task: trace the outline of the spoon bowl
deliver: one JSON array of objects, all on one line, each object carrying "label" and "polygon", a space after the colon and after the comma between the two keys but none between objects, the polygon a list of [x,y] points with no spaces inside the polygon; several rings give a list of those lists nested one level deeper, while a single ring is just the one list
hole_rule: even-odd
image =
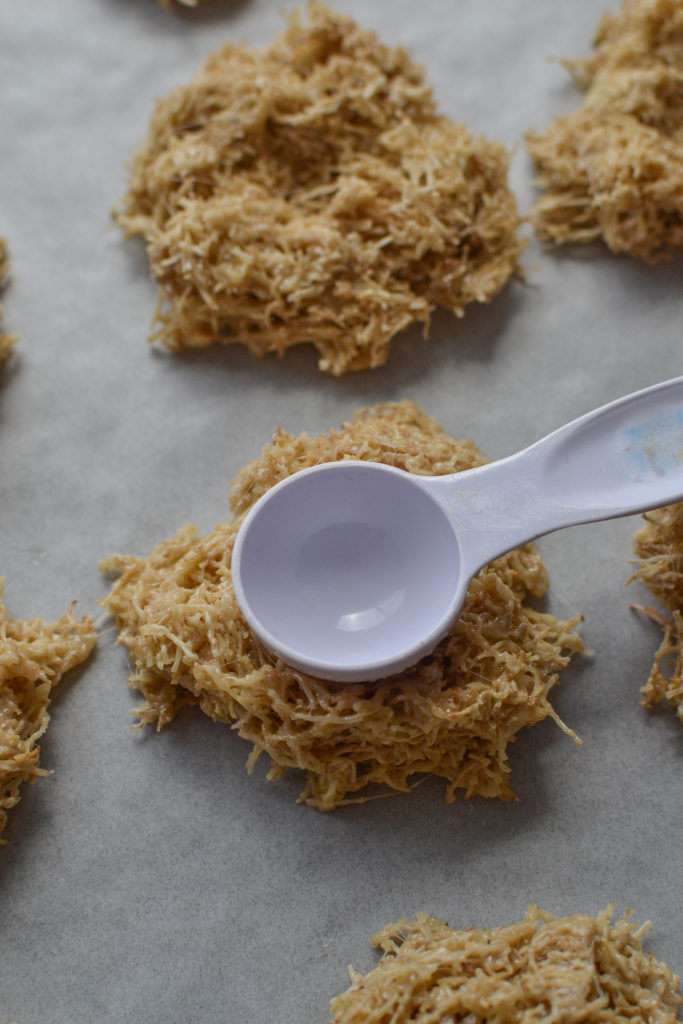
[{"label": "spoon bowl", "polygon": [[254,506],[241,528],[233,557],[233,579],[239,604],[247,620],[263,641],[289,664],[327,678],[352,681],[371,679],[390,660],[399,670],[415,663],[438,642],[463,597],[460,547],[453,527],[440,505],[407,473],[379,463],[344,461],[303,470],[279,483],[267,494],[268,501]]},{"label": "spoon bowl", "polygon": [[521,544],[560,528],[642,512],[683,499],[683,378],[676,378],[613,402],[570,423],[508,458],[457,474],[435,477],[420,476],[378,463],[346,460],[305,469],[278,483],[253,506],[239,529],[232,556],[232,578],[238,604],[255,634],[290,665],[312,675],[343,682],[370,681],[408,668],[433,649],[456,619],[472,576],[484,565]]}]

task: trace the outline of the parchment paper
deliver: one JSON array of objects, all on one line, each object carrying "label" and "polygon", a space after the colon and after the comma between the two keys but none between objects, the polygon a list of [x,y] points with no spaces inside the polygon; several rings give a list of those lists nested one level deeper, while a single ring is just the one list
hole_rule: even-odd
[{"label": "parchment paper", "polygon": [[[557,914],[596,913],[611,901],[654,923],[646,945],[675,969],[683,968],[682,780],[683,728],[670,711],[646,712],[637,704],[660,633],[628,604],[651,600],[639,583],[625,590],[635,519],[568,530],[540,542],[551,576],[550,608],[560,615],[585,614],[583,637],[595,655],[578,660],[555,693],[557,710],[584,740],[580,750],[550,721],[521,733],[512,751],[516,805],[476,800],[445,806],[442,783],[326,815],[296,804],[302,778],[267,783],[262,762],[251,778],[243,770],[249,747],[232,732],[189,709],[161,733],[131,731],[136,696],[126,688],[127,662],[110,619],[103,620],[96,657],[64,680],[55,696],[41,760],[55,774],[24,789],[0,847],[0,1020],[23,1024],[324,1023],[329,998],[347,986],[347,963],[367,971],[375,962],[368,937],[389,921],[425,910],[457,926],[493,926],[518,920],[532,901]],[[386,368],[333,380],[320,374],[310,348],[258,361],[237,346],[179,357],[146,346],[156,296],[141,244],[123,242],[108,213],[125,188],[124,163],[144,134],[155,98],[191,76],[206,53],[228,37],[258,46],[268,44],[292,3],[254,0],[174,14],[150,0],[5,0],[0,5],[0,233],[9,239],[13,276],[5,298],[4,328],[23,334],[15,355],[0,377],[0,566],[12,615],[55,617],[77,599],[77,610],[100,615],[96,603],[109,589],[96,564],[113,550],[142,555],[189,520],[204,530],[228,515],[228,484],[239,467],[258,453],[277,425],[316,433],[337,424],[360,405],[406,396],[418,400],[454,435],[472,437],[489,457],[504,456],[601,403],[681,372],[681,260],[650,268],[595,247],[579,253],[547,253],[532,239],[524,257],[529,281],[510,285],[490,306],[470,309],[462,322],[439,314],[427,349],[414,331],[398,339]],[[579,102],[566,72],[547,57],[587,54],[600,7],[590,0],[383,0],[339,0],[338,6],[421,60],[445,112],[516,149],[510,177],[524,211],[534,194],[521,135]]]}]

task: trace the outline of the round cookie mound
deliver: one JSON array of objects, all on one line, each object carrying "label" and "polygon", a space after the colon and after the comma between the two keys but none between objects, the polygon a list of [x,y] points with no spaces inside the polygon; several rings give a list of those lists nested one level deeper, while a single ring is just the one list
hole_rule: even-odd
[{"label": "round cookie mound", "polygon": [[415,473],[438,475],[466,470],[485,461],[471,442],[452,439],[414,403],[404,401],[378,405],[358,412],[353,423],[315,438],[278,432],[259,458],[247,465],[234,481],[231,498],[234,517],[201,537],[191,525],[157,546],[148,558],[113,555],[100,568],[122,573],[104,603],[114,615],[133,666],[129,684],[146,697],[138,712],[141,723],[166,724],[185,703],[197,704],[211,717],[231,724],[255,746],[248,763],[250,769],[263,751],[271,758],[269,778],[278,778],[289,768],[304,769],[308,778],[300,800],[325,811],[364,796],[377,784],[406,792],[418,776],[433,774],[446,779],[446,800],[453,801],[457,791],[512,800],[507,746],[520,729],[550,716],[559,722],[547,695],[581,641],[573,631],[576,621],[562,621],[526,606],[527,595],[541,596],[548,586],[545,569],[533,545],[526,545],[484,568],[472,582],[460,617],[438,647],[411,670],[372,684],[333,684],[307,676],[279,661],[255,639],[242,617],[231,586],[230,563],[235,536],[245,513],[261,495],[281,479],[311,465],[349,458],[381,462]]},{"label": "round cookie mound", "polygon": [[256,51],[228,43],[209,57],[191,84],[179,87],[157,104],[148,135],[133,160],[128,189],[116,217],[126,233],[146,238],[151,269],[159,285],[158,330],[152,335],[172,349],[238,341],[260,355],[309,341],[319,350],[321,369],[335,374],[384,363],[392,336],[416,320],[428,326],[431,307],[437,303],[461,315],[468,302],[490,300],[517,269],[521,246],[515,200],[507,185],[508,154],[500,144],[471,136],[467,128],[438,115],[421,71],[401,48],[390,49],[346,17],[313,2],[305,25],[296,13],[270,47]]},{"label": "round cookie mound", "polygon": [[521,923],[494,929],[470,929],[458,931],[425,914],[390,925],[372,939],[373,946],[385,952],[377,967],[365,976],[353,973],[351,988],[331,1001],[332,1024],[431,1024],[438,1021],[474,1024],[536,1024],[540,1021],[555,1021],[564,1024],[616,1024],[627,1020],[665,1024],[675,1024],[682,999],[677,993],[679,980],[667,966],[643,950],[640,940],[646,927],[637,928],[627,916],[612,924],[612,906],[593,918],[579,913],[559,919],[532,905]]}]

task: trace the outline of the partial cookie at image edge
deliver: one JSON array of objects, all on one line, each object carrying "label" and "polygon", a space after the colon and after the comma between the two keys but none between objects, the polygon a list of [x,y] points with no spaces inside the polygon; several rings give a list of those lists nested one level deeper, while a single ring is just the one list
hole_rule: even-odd
[{"label": "partial cookie at image edge", "polygon": [[663,637],[654,657],[649,676],[641,692],[643,706],[648,707],[661,703],[668,704],[683,724],[683,504],[679,503],[643,515],[643,523],[634,536],[633,549],[639,561],[638,569],[630,579],[639,579],[663,605],[669,616],[654,607],[642,608],[662,629]]},{"label": "partial cookie at image edge", "polygon": [[54,688],[66,672],[80,664],[91,654],[96,642],[95,628],[89,615],[77,620],[70,610],[52,623],[47,623],[38,618],[27,620],[10,618],[3,601],[3,587],[0,579],[0,835],[5,828],[8,810],[18,804],[20,785],[51,773],[39,766],[40,747],[38,742],[47,729],[50,719],[48,711]]},{"label": "partial cookie at image edge", "polygon": [[[3,309],[1,301],[0,304],[0,364],[9,356],[12,349],[20,337],[18,334],[10,334],[3,331],[1,325]],[[9,270],[9,260],[7,252],[7,245],[5,240],[0,236],[0,293],[4,287]]]},{"label": "partial cookie at image edge", "polygon": [[617,1024],[625,1019],[674,1024],[683,999],[679,993],[679,978],[664,963],[645,951],[640,941],[650,925],[638,926],[630,919],[630,911],[613,923],[613,904],[594,917],[578,913],[563,917],[551,915],[532,905],[520,923],[496,928],[456,930],[424,913],[390,924],[372,938],[372,945],[384,954],[376,967],[365,976],[350,969],[351,987],[330,1001],[331,1024],[409,1024],[424,1024],[437,1020],[466,1020],[471,1024],[533,1024],[542,1018],[570,1024]]},{"label": "partial cookie at image edge", "polygon": [[585,96],[580,110],[555,118],[545,132],[529,131],[526,137],[528,150],[535,163],[541,195],[529,215],[540,238],[557,244],[586,243],[602,239],[609,248],[653,264],[683,247],[683,103],[680,96],[683,77],[683,2],[679,0],[626,0],[616,14],[604,14],[597,30],[594,55],[586,59],[562,61]]}]

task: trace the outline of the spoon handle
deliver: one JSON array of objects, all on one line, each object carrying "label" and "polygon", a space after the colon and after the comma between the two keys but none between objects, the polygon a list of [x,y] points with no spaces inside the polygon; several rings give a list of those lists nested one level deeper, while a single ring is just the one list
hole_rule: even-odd
[{"label": "spoon handle", "polygon": [[459,539],[468,571],[474,571],[515,546],[564,527],[642,512],[683,499],[683,376],[624,397],[587,414],[562,427],[518,453],[494,463],[448,477],[432,478],[427,488],[447,512]]}]

